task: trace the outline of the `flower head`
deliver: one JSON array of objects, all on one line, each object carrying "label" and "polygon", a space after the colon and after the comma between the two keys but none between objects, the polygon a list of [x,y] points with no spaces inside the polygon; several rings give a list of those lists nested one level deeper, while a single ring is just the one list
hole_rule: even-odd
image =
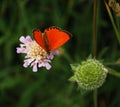
[{"label": "flower head", "polygon": [[20,46],[15,49],[17,49],[17,53],[19,54],[22,53],[26,54],[23,66],[26,67],[30,66],[29,65],[32,67],[33,67],[33,71],[36,72],[38,70],[37,67],[45,67],[48,71],[51,67],[51,64],[50,66],[51,61],[54,57],[55,54],[59,54],[58,50],[52,51],[48,54],[42,47],[41,48],[39,44],[36,44],[38,43],[34,40],[32,40],[30,36],[25,36],[27,37],[21,36],[20,39],[19,39],[22,44],[20,44]]},{"label": "flower head", "polygon": [[84,61],[80,64],[71,64],[72,70],[74,71],[74,75],[70,78],[70,80],[78,83],[78,85],[81,89],[88,90],[93,90],[100,87],[104,82],[106,78],[108,70],[104,67],[104,65],[97,60],[95,59],[89,59],[86,61]]},{"label": "flower head", "polygon": [[109,5],[115,13],[117,17],[120,17],[120,4],[116,1],[118,0],[109,0]]}]

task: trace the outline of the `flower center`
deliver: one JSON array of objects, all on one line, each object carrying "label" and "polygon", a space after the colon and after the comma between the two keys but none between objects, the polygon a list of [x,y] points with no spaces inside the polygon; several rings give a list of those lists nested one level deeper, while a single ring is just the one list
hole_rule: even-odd
[{"label": "flower center", "polygon": [[34,58],[39,60],[44,59],[46,58],[47,52],[42,48],[34,41],[30,43],[26,46],[27,56],[27,58]]}]

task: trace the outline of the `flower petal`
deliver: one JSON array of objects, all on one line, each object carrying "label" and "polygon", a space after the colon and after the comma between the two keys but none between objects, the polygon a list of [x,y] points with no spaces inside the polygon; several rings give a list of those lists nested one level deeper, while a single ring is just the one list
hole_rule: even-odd
[{"label": "flower petal", "polygon": [[24,61],[23,67],[24,65],[24,67],[28,67],[33,60],[34,62],[34,59],[27,59],[25,60]]},{"label": "flower petal", "polygon": [[57,49],[53,51],[52,52],[53,55],[57,55],[60,54],[60,51]]},{"label": "flower petal", "polygon": [[46,65],[44,63],[40,61],[38,64],[38,67],[42,67]]},{"label": "flower petal", "polygon": [[33,68],[33,72],[37,72],[38,68],[37,70],[37,63],[34,63]]},{"label": "flower petal", "polygon": [[47,61],[45,64],[46,69],[49,70],[50,70],[51,66]]},{"label": "flower petal", "polygon": [[23,36],[21,36],[19,40],[21,41],[19,42],[26,43],[26,38]]},{"label": "flower petal", "polygon": [[23,65],[25,68],[29,66],[29,64],[26,60]]},{"label": "flower petal", "polygon": [[24,53],[25,49],[26,48],[20,47],[15,48],[18,50],[15,52],[20,53]]},{"label": "flower petal", "polygon": [[33,41],[29,35],[27,36],[26,37],[26,41],[31,42]]},{"label": "flower petal", "polygon": [[50,55],[47,55],[48,60],[49,59],[53,59],[54,57],[52,53],[48,54]]}]

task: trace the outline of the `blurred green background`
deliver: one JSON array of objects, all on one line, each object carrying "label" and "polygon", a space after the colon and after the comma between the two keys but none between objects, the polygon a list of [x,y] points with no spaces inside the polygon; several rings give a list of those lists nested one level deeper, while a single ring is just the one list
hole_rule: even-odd
[{"label": "blurred green background", "polygon": [[[0,0],[0,107],[93,107],[93,95],[92,91],[86,94],[82,95],[80,91],[78,90],[77,85],[70,82],[67,80],[72,76],[72,72],[70,66],[71,63],[80,63],[80,61],[85,60],[91,54],[93,54],[93,46],[94,48],[93,39],[93,0]],[[56,56],[52,62],[52,69],[49,71],[41,67],[37,73],[33,73],[30,67],[26,69],[21,65],[23,65],[24,55],[18,55],[15,48],[19,46],[19,39],[21,35],[29,35],[33,37],[32,31],[38,27],[41,31],[51,26],[56,26],[66,30],[70,32],[74,37],[66,44],[62,47],[64,51],[61,56]],[[104,5],[103,0],[99,0],[98,9],[98,25],[97,50],[97,59],[103,60],[105,63],[109,64],[108,66],[120,71],[120,66],[110,64],[115,62],[119,59],[120,55],[120,50],[119,45],[112,26],[107,12]],[[106,81],[102,87],[98,89],[98,101],[99,107],[120,107],[120,78],[110,75],[108,75]]]}]

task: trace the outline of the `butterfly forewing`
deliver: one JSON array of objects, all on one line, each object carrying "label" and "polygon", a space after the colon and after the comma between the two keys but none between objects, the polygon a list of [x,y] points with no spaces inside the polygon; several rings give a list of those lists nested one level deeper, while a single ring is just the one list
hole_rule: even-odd
[{"label": "butterfly forewing", "polygon": [[33,33],[34,38],[39,45],[45,50],[46,50],[46,48],[44,44],[43,39],[44,37],[40,31],[41,30],[34,30]]},{"label": "butterfly forewing", "polygon": [[56,27],[51,27],[49,28],[44,31],[48,39],[49,44],[48,42],[50,50],[54,50],[58,48],[68,41],[71,37],[71,35],[67,32],[60,29]]}]

